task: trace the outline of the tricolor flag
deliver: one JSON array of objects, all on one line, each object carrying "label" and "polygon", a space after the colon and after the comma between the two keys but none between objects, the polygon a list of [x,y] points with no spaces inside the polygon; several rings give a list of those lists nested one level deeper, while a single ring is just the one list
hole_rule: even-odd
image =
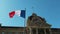
[{"label": "tricolor flag", "polygon": [[25,18],[25,10],[15,10],[17,11],[12,11],[9,13],[9,17],[12,18],[13,18],[14,15],[20,16],[24,18]]}]

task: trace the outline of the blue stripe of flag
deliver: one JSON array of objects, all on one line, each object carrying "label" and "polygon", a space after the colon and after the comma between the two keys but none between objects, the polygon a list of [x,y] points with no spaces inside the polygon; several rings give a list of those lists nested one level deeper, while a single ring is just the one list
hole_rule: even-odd
[{"label": "blue stripe of flag", "polygon": [[24,18],[25,18],[25,10],[21,10],[21,12],[20,16]]}]

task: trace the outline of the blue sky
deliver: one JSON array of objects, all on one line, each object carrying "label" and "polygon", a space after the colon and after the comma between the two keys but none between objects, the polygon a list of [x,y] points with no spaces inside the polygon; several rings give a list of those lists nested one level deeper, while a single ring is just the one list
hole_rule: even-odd
[{"label": "blue sky", "polygon": [[[26,7],[26,18],[27,20],[28,16],[30,16],[33,12],[37,14],[37,15],[42,17],[46,19],[47,23],[51,24],[52,26],[52,27],[56,28],[60,28],[60,0],[0,0],[0,22],[2,25],[3,26],[19,26],[23,27],[24,25],[24,18],[20,17],[15,15],[14,18],[10,19],[12,18],[9,18],[9,12],[13,11],[14,10],[25,10]],[[33,9],[31,8],[34,7]]]}]

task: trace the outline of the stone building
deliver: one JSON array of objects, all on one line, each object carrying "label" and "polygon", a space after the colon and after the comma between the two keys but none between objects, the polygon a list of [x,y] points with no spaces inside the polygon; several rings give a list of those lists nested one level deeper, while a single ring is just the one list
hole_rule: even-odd
[{"label": "stone building", "polygon": [[60,34],[60,28],[51,28],[51,25],[47,23],[45,19],[39,16],[34,13],[32,15],[28,17],[27,22],[27,26],[25,27],[18,27],[6,26],[1,26],[0,24],[0,34]]}]

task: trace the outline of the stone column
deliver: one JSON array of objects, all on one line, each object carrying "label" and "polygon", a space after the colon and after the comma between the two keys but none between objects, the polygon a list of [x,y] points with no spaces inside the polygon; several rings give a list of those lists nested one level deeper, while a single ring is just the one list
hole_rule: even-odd
[{"label": "stone column", "polygon": [[29,28],[30,30],[30,34],[32,34],[32,30],[33,29]]},{"label": "stone column", "polygon": [[51,29],[49,29],[50,34],[52,34]]},{"label": "stone column", "polygon": [[0,34],[2,34],[2,31],[0,31]]},{"label": "stone column", "polygon": [[46,34],[46,29],[44,29],[44,34]]},{"label": "stone column", "polygon": [[36,28],[36,34],[38,34],[38,28]]},{"label": "stone column", "polygon": [[2,34],[2,30],[1,25],[0,23],[0,34]]}]

